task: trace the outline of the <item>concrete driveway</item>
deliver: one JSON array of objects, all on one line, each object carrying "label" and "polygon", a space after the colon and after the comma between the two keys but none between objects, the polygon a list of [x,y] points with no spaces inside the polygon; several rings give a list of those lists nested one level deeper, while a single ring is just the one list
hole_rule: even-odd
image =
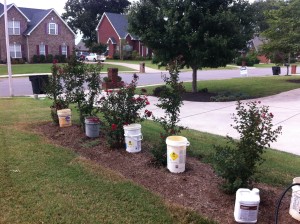
[{"label": "concrete driveway", "polygon": [[[279,124],[283,127],[282,132],[277,141],[271,145],[271,147],[278,150],[300,155],[300,89],[290,91],[272,96],[256,99],[261,101],[261,104],[269,106],[269,111],[274,114],[274,124],[276,128]],[[228,135],[235,138],[239,138],[238,133],[229,125],[233,123],[232,114],[235,113],[236,102],[196,102],[184,101],[184,104],[181,109],[181,114],[180,116],[181,120],[180,124],[194,130],[211,133],[223,136]],[[154,116],[159,117],[163,115],[163,111],[162,111],[154,105],[158,102],[156,97],[149,97],[151,103],[147,109],[153,111]]]}]

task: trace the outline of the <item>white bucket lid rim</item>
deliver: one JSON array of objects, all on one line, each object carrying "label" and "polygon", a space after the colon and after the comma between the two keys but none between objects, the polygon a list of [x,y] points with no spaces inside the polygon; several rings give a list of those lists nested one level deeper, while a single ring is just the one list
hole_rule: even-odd
[{"label": "white bucket lid rim", "polygon": [[[170,136],[166,138],[166,144],[172,146],[187,146],[189,145],[189,141],[187,140],[188,139],[182,136]],[[175,141],[171,139],[174,138],[180,139],[179,141]]]},{"label": "white bucket lid rim", "polygon": [[124,130],[132,130],[141,129],[141,124],[134,123],[134,124],[125,125],[123,126]]}]

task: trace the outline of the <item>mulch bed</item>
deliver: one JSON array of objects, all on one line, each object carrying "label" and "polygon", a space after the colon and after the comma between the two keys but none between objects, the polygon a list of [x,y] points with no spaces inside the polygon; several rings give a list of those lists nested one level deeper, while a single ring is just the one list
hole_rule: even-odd
[{"label": "mulch bed", "polygon": [[[134,154],[128,153],[123,149],[117,150],[112,150],[107,147],[105,143],[105,138],[103,135],[98,138],[100,144],[92,147],[85,147],[88,143],[95,140],[87,138],[78,126],[74,125],[67,128],[60,128],[49,122],[37,125],[35,131],[44,136],[52,143],[66,147],[84,157],[97,162],[103,166],[121,174],[126,178],[135,182],[138,184],[159,195],[166,201],[170,203],[178,204],[195,211],[204,216],[214,220],[221,224],[230,223],[235,223],[233,216],[235,195],[225,195],[219,188],[221,180],[214,172],[210,165],[202,162],[195,158],[187,157],[186,172],[179,174],[172,174],[165,168],[159,168],[154,166],[152,162],[152,157],[146,148],[149,148],[146,142],[142,142],[142,152]],[[260,191],[261,201],[259,211],[258,222],[263,224],[274,223],[274,215],[276,202],[284,189],[273,187],[263,184],[254,184]],[[297,223],[297,221],[291,218],[288,212],[290,200],[290,196],[286,196],[283,201],[280,211],[280,224],[285,223]]]}]

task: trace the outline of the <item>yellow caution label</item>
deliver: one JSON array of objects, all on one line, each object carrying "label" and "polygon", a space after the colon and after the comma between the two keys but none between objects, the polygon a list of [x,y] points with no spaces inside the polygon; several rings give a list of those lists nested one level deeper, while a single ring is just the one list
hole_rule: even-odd
[{"label": "yellow caution label", "polygon": [[130,147],[134,146],[133,145],[133,144],[130,140],[128,143],[129,148]]},{"label": "yellow caution label", "polygon": [[173,151],[170,155],[170,158],[173,160],[175,160],[180,156],[174,152]]}]

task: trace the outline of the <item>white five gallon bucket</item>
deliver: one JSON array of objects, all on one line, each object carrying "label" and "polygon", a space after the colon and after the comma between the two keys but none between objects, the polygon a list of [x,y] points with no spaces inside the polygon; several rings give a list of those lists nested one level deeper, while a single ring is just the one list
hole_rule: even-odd
[{"label": "white five gallon bucket", "polygon": [[[300,221],[300,186],[297,185],[292,187],[292,194],[290,206],[289,213],[293,218],[299,221]],[[300,185],[300,177],[297,177],[293,179],[293,183],[299,183]]]},{"label": "white five gallon bucket", "polygon": [[189,141],[184,137],[180,136],[170,136],[166,138],[167,150],[167,167],[171,173],[180,173],[185,171],[186,153],[186,147],[190,145]]},{"label": "white five gallon bucket", "polygon": [[142,134],[141,133],[141,125],[139,124],[129,124],[131,125],[127,125],[123,126],[124,130],[125,141],[126,145],[126,151],[132,153],[140,152],[141,150],[141,141],[143,138]]},{"label": "white five gallon bucket", "polygon": [[234,214],[235,221],[239,223],[256,223],[257,221],[258,212],[260,200],[259,191],[259,189],[255,188],[251,190],[245,188],[241,188],[237,190],[236,195]]},{"label": "white five gallon bucket", "polygon": [[63,110],[58,110],[57,113],[59,119],[59,123],[60,127],[68,127],[72,125],[71,120],[71,109],[61,109]]}]

